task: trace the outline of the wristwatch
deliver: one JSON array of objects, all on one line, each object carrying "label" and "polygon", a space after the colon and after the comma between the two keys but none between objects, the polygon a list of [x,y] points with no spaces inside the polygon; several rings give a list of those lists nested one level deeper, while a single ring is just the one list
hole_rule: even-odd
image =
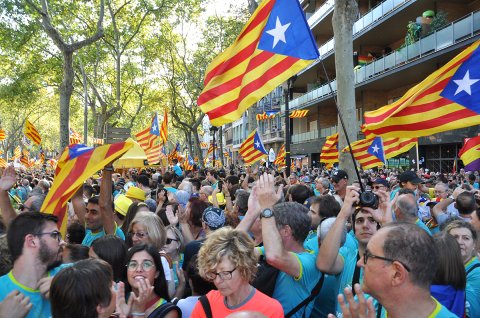
[{"label": "wristwatch", "polygon": [[264,209],[261,213],[260,217],[263,218],[269,218],[273,216],[273,211],[269,208],[265,208],[267,209]]}]

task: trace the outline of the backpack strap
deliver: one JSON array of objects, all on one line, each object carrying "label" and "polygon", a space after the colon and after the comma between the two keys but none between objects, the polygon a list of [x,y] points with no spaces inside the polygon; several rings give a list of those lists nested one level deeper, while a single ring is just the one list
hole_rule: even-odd
[{"label": "backpack strap", "polygon": [[479,267],[480,267],[480,263],[477,263],[473,265],[466,273],[466,275],[467,275],[473,271],[475,269]]},{"label": "backpack strap", "polygon": [[[323,285],[325,277],[325,274],[322,273],[321,277],[317,283],[312,290],[309,296],[306,298],[300,303],[286,314],[285,317],[286,318],[292,317],[295,313],[305,306],[307,306],[319,293]],[[305,311],[304,314],[305,316]]]},{"label": "backpack strap", "polygon": [[176,311],[181,318],[181,309],[174,304],[169,302],[166,302],[159,307],[154,310],[148,317],[149,318],[162,318],[172,311]]},{"label": "backpack strap", "polygon": [[211,308],[208,299],[206,295],[202,295],[199,299],[200,302],[203,308],[206,315],[206,318],[213,318]]}]

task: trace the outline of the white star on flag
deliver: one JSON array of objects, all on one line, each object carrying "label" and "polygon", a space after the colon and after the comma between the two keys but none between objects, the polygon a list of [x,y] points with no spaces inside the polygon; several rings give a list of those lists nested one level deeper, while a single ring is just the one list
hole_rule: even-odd
[{"label": "white star on flag", "polygon": [[285,34],[286,30],[287,30],[291,23],[288,23],[284,25],[282,25],[280,21],[278,16],[277,16],[275,28],[267,31],[266,32],[274,37],[274,40],[272,48],[273,50],[279,41],[286,43]]},{"label": "white star on flag", "polygon": [[259,141],[257,141],[256,140],[255,145],[258,149],[260,146],[260,145]]},{"label": "white star on flag", "polygon": [[378,152],[380,148],[375,144],[374,145],[372,148],[375,153],[379,153]]},{"label": "white star on flag", "polygon": [[456,95],[461,92],[464,91],[468,94],[471,95],[471,86],[475,83],[479,81],[480,79],[470,79],[469,71],[468,69],[463,78],[464,79],[458,80],[454,80],[454,81],[458,86],[458,87],[454,95]]}]

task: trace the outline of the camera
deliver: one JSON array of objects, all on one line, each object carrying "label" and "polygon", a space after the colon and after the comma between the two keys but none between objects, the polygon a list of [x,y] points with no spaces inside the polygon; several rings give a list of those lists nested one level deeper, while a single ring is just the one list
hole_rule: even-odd
[{"label": "camera", "polygon": [[377,195],[371,191],[370,191],[359,192],[360,196],[359,198],[360,202],[360,206],[364,207],[368,207],[373,209],[377,209],[378,208],[379,200]]}]

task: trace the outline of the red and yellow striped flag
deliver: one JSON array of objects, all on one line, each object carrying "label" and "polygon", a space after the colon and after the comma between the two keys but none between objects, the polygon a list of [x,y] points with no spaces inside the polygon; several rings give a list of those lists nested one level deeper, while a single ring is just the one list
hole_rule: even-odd
[{"label": "red and yellow striped flag", "polygon": [[25,136],[37,145],[40,145],[41,143],[41,137],[38,131],[34,125],[27,119],[25,122],[24,132]]},{"label": "red and yellow striped flag", "polygon": [[317,45],[312,35],[298,0],[263,0],[251,17],[233,44],[213,60],[207,69],[204,82],[204,89],[198,99],[197,103],[203,112],[208,115],[212,125],[218,126],[235,121],[251,106],[271,91],[317,59],[319,55]]},{"label": "red and yellow striped flag", "polygon": [[162,143],[162,144],[166,144],[168,140],[168,113],[166,108],[165,108],[163,121],[161,127],[160,132],[160,136]]},{"label": "red and yellow striped flag", "polygon": [[66,147],[57,163],[54,180],[50,190],[47,195],[41,208],[42,212],[54,214],[58,217],[58,226],[61,232],[65,234],[67,217],[65,217],[66,213],[66,204],[89,177],[101,169],[107,164],[118,158],[134,146],[133,142],[127,141],[93,148],[80,144],[70,145]]},{"label": "red and yellow striped flag", "polygon": [[[369,153],[368,154],[368,149],[372,144],[375,138],[367,138],[369,139],[360,140],[352,143],[351,145],[353,154],[355,158],[359,163],[363,169],[369,169],[375,167],[383,166],[384,164],[379,158]],[[383,141],[383,148],[385,155],[385,159],[391,158],[408,151],[417,144],[417,138],[384,138]],[[349,152],[348,146],[341,151],[344,152]]]},{"label": "red and yellow striped flag", "polygon": [[20,158],[21,154],[22,155],[20,146],[17,146],[14,150],[14,159]]},{"label": "red and yellow striped flag", "polygon": [[364,113],[365,123],[362,128],[367,137],[375,135],[386,137],[413,137],[428,136],[440,132],[480,124],[480,74],[477,67],[480,62],[480,40],[476,42],[462,52],[445,65],[430,75],[424,80],[412,88],[398,100],[377,110]]},{"label": "red and yellow striped flag", "polygon": [[4,129],[0,128],[0,141],[2,141],[6,139],[6,134]]},{"label": "red and yellow striped flag", "polygon": [[3,168],[7,168],[8,164],[6,160],[5,159],[0,157],[0,167]]},{"label": "red and yellow striped flag", "polygon": [[145,152],[149,164],[155,164],[159,162],[160,158],[161,147],[160,142],[158,120],[157,114],[155,114],[152,119],[152,122],[150,126],[135,135],[137,141],[142,148]]},{"label": "red and yellow striped flag", "polygon": [[304,117],[308,114],[309,110],[294,110],[289,116],[289,118],[300,118]]},{"label": "red and yellow striped flag", "polygon": [[253,130],[247,138],[241,145],[239,150],[239,154],[241,155],[243,159],[246,164],[251,164],[267,156],[268,154],[264,147],[263,143],[261,140],[257,130]]},{"label": "red and yellow striped flag", "polygon": [[334,163],[339,162],[338,141],[338,133],[336,133],[332,135],[327,137],[325,143],[322,148],[320,156],[320,161],[321,163],[325,163],[327,168],[332,168]]},{"label": "red and yellow striped flag", "polygon": [[82,136],[75,131],[74,130],[73,128],[70,128],[69,137],[69,144],[78,144],[82,143],[83,139]]},{"label": "red and yellow striped flag", "polygon": [[278,166],[279,169],[285,167],[285,160],[286,154],[285,147],[284,143],[279,150],[275,159],[273,163]]},{"label": "red and yellow striped flag", "polygon": [[270,117],[266,114],[266,112],[261,113],[263,114],[257,114],[256,116],[256,120],[259,121],[266,120]]},{"label": "red and yellow striped flag", "polygon": [[209,146],[209,144],[205,142],[200,142],[200,145],[201,149],[207,149]]}]

